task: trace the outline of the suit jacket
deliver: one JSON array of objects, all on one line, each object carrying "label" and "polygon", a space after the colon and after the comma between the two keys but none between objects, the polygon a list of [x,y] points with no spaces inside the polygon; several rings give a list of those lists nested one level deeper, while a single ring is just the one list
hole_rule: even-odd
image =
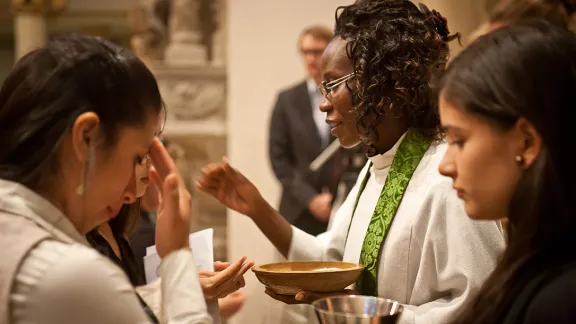
[{"label": "suit jacket", "polygon": [[302,82],[293,87],[281,92],[278,96],[272,115],[270,125],[269,148],[270,161],[275,175],[281,183],[283,188],[279,211],[290,223],[310,234],[318,234],[324,232],[327,227],[327,223],[318,221],[309,211],[307,206],[314,197],[322,192],[323,188],[328,187],[331,193],[335,196],[338,177],[334,168],[335,163],[340,163],[337,154],[315,173],[309,172],[309,165],[323,150],[320,134],[314,120],[310,99],[306,82]]}]

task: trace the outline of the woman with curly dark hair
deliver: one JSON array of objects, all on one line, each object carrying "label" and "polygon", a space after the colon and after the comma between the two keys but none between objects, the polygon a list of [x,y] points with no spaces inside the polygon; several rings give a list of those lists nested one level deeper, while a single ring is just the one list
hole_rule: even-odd
[{"label": "woman with curly dark hair", "polygon": [[[418,7],[408,0],[361,1],[339,9],[340,14],[336,22],[336,36],[325,51],[322,66],[323,81],[320,87],[325,97],[319,108],[327,113],[327,121],[343,147],[351,147],[363,142],[368,148],[369,161],[348,197],[336,214],[330,231],[314,237],[292,227],[262,198],[255,186],[226,162],[207,167],[198,186],[229,207],[249,216],[284,255],[291,260],[338,260],[364,264],[366,268],[356,286],[357,293],[393,299],[407,305],[399,323],[445,323],[454,318],[466,303],[473,298],[485,279],[494,268],[505,243],[498,221],[478,223],[469,220],[449,180],[439,175],[437,168],[447,147],[440,134],[432,83],[443,74],[449,52],[447,42],[452,39],[444,17],[422,5]],[[287,303],[308,303],[323,295],[311,292],[301,292],[293,296],[281,296],[268,292],[271,296]]]}]

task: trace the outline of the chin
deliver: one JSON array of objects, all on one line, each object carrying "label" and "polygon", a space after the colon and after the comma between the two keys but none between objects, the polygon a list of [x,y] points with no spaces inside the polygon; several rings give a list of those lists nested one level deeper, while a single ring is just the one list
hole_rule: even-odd
[{"label": "chin", "polygon": [[356,138],[354,139],[352,139],[344,137],[338,137],[339,143],[340,141],[340,146],[347,149],[353,148],[360,144],[362,142]]},{"label": "chin", "polygon": [[484,213],[473,206],[468,202],[466,202],[465,210],[467,215],[470,219],[477,220],[485,220],[490,219],[490,217],[486,217],[486,213]]}]

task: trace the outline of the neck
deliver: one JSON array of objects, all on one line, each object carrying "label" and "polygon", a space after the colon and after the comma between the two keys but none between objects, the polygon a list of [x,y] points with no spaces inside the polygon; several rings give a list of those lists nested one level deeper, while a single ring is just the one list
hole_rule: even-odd
[{"label": "neck", "polygon": [[375,154],[383,154],[390,150],[398,141],[410,128],[408,124],[398,119],[394,119],[392,122],[386,121],[382,122],[377,128],[378,134],[378,139],[372,143],[375,149]]},{"label": "neck", "polygon": [[102,224],[97,227],[97,230],[101,236],[105,239],[112,249],[113,251],[119,259],[122,259],[118,243],[115,238],[111,227],[107,221],[106,223]]}]

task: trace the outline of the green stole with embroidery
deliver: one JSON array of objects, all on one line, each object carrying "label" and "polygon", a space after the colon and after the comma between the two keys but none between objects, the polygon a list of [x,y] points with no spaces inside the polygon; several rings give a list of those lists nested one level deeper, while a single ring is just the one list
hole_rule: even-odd
[{"label": "green stole with embroidery", "polygon": [[[363,243],[359,263],[366,267],[357,283],[357,290],[361,295],[378,296],[377,273],[381,248],[412,175],[430,146],[431,141],[423,136],[418,130],[410,129],[400,144],[398,149],[394,156],[393,161],[369,224]],[[370,176],[369,168],[359,189],[348,230],[348,234],[360,198]]]}]

